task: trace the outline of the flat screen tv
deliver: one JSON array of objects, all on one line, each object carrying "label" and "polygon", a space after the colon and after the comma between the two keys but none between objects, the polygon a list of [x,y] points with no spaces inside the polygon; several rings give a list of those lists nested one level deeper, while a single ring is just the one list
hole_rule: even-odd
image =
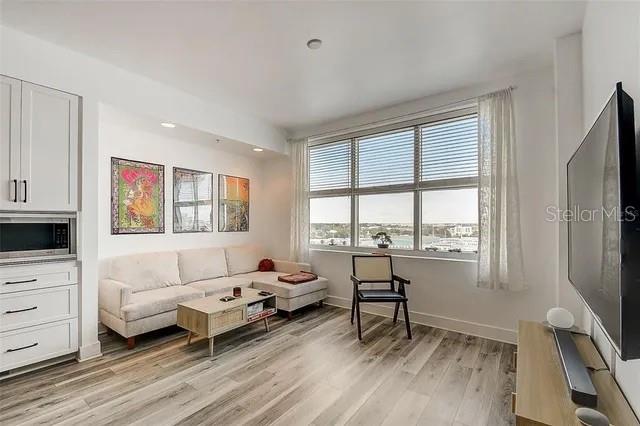
[{"label": "flat screen tv", "polygon": [[590,130],[567,164],[568,179],[569,279],[605,333],[622,360],[640,358],[640,159],[640,147],[636,145],[633,100],[622,88],[622,84],[618,82],[616,89]]}]

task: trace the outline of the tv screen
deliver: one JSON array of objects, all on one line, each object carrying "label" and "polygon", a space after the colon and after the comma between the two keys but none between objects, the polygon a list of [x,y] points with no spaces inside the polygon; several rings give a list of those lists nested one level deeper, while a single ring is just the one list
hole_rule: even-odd
[{"label": "tv screen", "polygon": [[640,357],[640,309],[639,300],[640,275],[636,264],[640,262],[640,242],[637,228],[640,223],[637,189],[639,180],[637,166],[633,112],[633,102],[618,83],[617,88],[567,166],[569,221],[569,278],[622,359]]}]

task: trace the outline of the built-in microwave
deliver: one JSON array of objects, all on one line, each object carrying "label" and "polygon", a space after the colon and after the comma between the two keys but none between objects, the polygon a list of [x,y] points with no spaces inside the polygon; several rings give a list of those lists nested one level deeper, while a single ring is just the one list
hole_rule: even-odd
[{"label": "built-in microwave", "polygon": [[76,215],[72,213],[68,214],[60,213],[0,213],[0,264],[33,263],[68,260],[76,259]]}]

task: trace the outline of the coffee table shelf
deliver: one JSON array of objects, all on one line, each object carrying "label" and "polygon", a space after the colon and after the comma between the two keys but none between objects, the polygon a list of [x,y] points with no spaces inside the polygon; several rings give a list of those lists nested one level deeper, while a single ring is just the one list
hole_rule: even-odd
[{"label": "coffee table shelf", "polygon": [[[232,295],[231,291],[223,292],[207,297],[177,304],[177,325],[189,331],[186,344],[190,344],[193,333],[209,338],[209,355],[213,357],[214,336],[261,320],[264,322],[265,330],[269,331],[268,318],[277,312],[276,295],[263,296],[259,295],[259,290],[251,288],[242,288],[242,297],[226,302],[220,301],[223,297]],[[250,318],[247,314],[248,305],[263,302],[263,315],[256,317],[259,313],[253,314]]]}]

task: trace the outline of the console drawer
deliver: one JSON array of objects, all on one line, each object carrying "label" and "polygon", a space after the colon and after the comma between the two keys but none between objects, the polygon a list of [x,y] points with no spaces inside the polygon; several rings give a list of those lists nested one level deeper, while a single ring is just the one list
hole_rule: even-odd
[{"label": "console drawer", "polygon": [[0,332],[71,318],[76,317],[78,308],[77,291],[77,285],[57,287],[30,291],[11,293],[0,295]]},{"label": "console drawer", "polygon": [[26,266],[4,267],[0,268],[0,293],[8,293],[46,288],[50,287],[77,284],[78,280],[78,269],[75,263],[57,263],[59,264],[35,265]]},{"label": "console drawer", "polygon": [[0,371],[5,371],[47,359],[75,352],[78,345],[77,319],[72,319],[6,332],[0,334]]}]

